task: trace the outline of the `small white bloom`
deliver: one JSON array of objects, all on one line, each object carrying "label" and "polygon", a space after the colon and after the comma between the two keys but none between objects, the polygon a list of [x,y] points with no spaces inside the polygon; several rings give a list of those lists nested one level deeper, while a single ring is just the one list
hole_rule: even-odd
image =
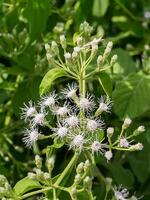
[{"label": "small white bloom", "polygon": [[31,148],[32,144],[36,142],[38,139],[40,132],[39,134],[38,129],[33,129],[29,130],[31,129],[26,129],[24,133],[23,141],[27,147]]},{"label": "small white bloom", "polygon": [[37,114],[36,108],[34,107],[32,101],[31,102],[30,100],[29,105],[24,104],[25,107],[21,109],[22,111],[22,118],[26,120],[31,117],[35,116],[35,114]]},{"label": "small white bloom", "polygon": [[122,188],[121,186],[118,188],[114,189],[114,194],[116,199],[119,200],[128,200],[129,196],[129,193],[126,188]]},{"label": "small white bloom", "polygon": [[107,135],[108,137],[112,137],[112,136],[114,132],[114,128],[112,127],[108,127],[107,130]]},{"label": "small white bloom", "polygon": [[129,147],[129,143],[126,138],[121,138],[119,142],[119,146],[125,148]]},{"label": "small white bloom", "polygon": [[64,56],[66,60],[70,60],[71,58],[71,54],[68,52],[64,54]]},{"label": "small white bloom", "polygon": [[144,17],[147,19],[150,19],[150,11],[145,11],[144,13]]},{"label": "small white bloom", "polygon": [[143,126],[139,126],[137,130],[140,134],[141,133],[145,131],[145,127]]},{"label": "small white bloom", "polygon": [[107,148],[107,145],[106,144],[102,144],[102,143],[98,141],[94,141],[91,146],[91,149],[93,154],[96,153],[101,152],[99,153],[104,153],[105,152],[104,148]]},{"label": "small white bloom", "polygon": [[124,122],[122,126],[124,129],[127,129],[130,125],[132,122],[133,121],[129,118],[125,118]]},{"label": "small white bloom", "polygon": [[74,48],[74,52],[79,53],[80,53],[81,49],[81,48],[77,46],[75,47]]},{"label": "small white bloom", "polygon": [[93,97],[89,95],[86,97],[81,97],[79,101],[79,107],[83,110],[92,110],[94,106]]},{"label": "small white bloom", "polygon": [[76,97],[76,93],[78,88],[76,84],[74,82],[73,84],[69,85],[71,84],[68,84],[66,89],[62,90],[62,93],[65,98],[70,98],[71,99],[75,97]]},{"label": "small white bloom", "polygon": [[134,145],[131,145],[129,149],[134,151],[138,150],[142,150],[143,148],[143,144],[142,143],[138,143]]},{"label": "small white bloom", "polygon": [[99,124],[101,123],[97,120],[88,120],[86,127],[86,128],[88,131],[92,131],[92,132],[97,130],[102,124]]},{"label": "small white bloom", "polygon": [[113,155],[111,150],[105,152],[105,156],[108,161],[111,160],[111,159]]},{"label": "small white bloom", "polygon": [[106,99],[102,96],[100,99],[99,104],[99,111],[102,112],[110,112],[110,111],[112,104],[110,100],[104,100]]},{"label": "small white bloom", "polygon": [[83,146],[83,145],[85,141],[83,135],[76,135],[73,139],[73,141],[71,143],[71,147],[77,148],[76,147],[80,149],[81,151]]},{"label": "small white bloom", "polygon": [[77,116],[72,116],[68,117],[65,121],[69,126],[69,127],[74,128],[72,127],[77,127],[79,123],[79,120]]},{"label": "small white bloom", "polygon": [[64,138],[67,134],[68,133],[68,129],[65,127],[60,127],[59,129],[58,127],[57,134],[60,138]]},{"label": "small white bloom", "polygon": [[67,116],[67,114],[69,111],[67,107],[68,106],[62,106],[64,107],[60,107],[56,110],[56,114],[60,116],[60,117],[64,117],[66,114]]},{"label": "small white bloom", "polygon": [[34,126],[37,125],[43,125],[45,120],[44,119],[45,117],[44,113],[37,113],[33,119],[32,121]]},{"label": "small white bloom", "polygon": [[41,103],[43,107],[54,107],[56,102],[56,95],[54,92],[50,94],[42,98],[42,99],[40,103],[40,105]]}]

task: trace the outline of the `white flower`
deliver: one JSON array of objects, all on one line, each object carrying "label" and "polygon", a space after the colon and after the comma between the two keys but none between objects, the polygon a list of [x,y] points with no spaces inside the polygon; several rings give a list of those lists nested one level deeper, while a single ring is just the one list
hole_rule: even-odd
[{"label": "white flower", "polygon": [[129,143],[126,138],[121,138],[119,142],[119,146],[125,148],[129,147]]},{"label": "white flower", "polygon": [[54,91],[53,93],[51,93],[48,95],[42,98],[41,102],[39,103],[42,104],[43,107],[54,107],[56,102],[56,95]]},{"label": "white flower", "polygon": [[71,59],[71,54],[68,52],[64,54],[65,59],[67,60]]},{"label": "white flower", "polygon": [[65,127],[59,127],[56,134],[61,138],[63,138],[67,135],[68,131],[69,130]]},{"label": "white flower", "polygon": [[73,148],[71,147],[76,148],[80,148],[78,149],[82,150],[83,145],[85,141],[83,135],[76,135],[73,139],[71,143],[71,146],[69,147]]},{"label": "white flower", "polygon": [[74,52],[79,53],[81,50],[81,48],[77,46],[75,47],[74,48]]},{"label": "white flower", "polygon": [[121,186],[115,189],[114,190],[114,194],[116,199],[119,200],[128,200],[129,194],[129,193],[126,188],[122,188]]},{"label": "white flower", "polygon": [[108,127],[107,130],[107,135],[108,137],[112,137],[112,136],[114,132],[114,128],[112,127]]},{"label": "white flower", "polygon": [[91,149],[93,154],[96,153],[101,152],[99,153],[104,153],[105,152],[104,148],[108,147],[107,146],[106,144],[103,144],[98,141],[94,141],[91,146]]},{"label": "white flower", "polygon": [[150,11],[145,11],[144,13],[144,17],[147,19],[150,19]]},{"label": "white flower", "polygon": [[143,126],[139,126],[137,130],[140,134],[141,133],[145,131],[145,127]]},{"label": "white flower", "polygon": [[30,129],[26,129],[24,133],[25,133],[23,139],[23,141],[27,147],[31,148],[32,144],[36,142],[38,139],[40,132],[39,134],[38,129],[33,129],[33,127],[30,131]]},{"label": "white flower", "polygon": [[32,117],[36,114],[37,114],[36,108],[34,107],[32,101],[31,102],[30,100],[29,105],[24,104],[25,107],[21,109],[22,111],[22,118],[26,120],[31,117]]},{"label": "white flower", "polygon": [[65,98],[70,98],[71,99],[75,97],[76,97],[76,92],[78,88],[76,84],[74,82],[73,84],[69,85],[71,84],[68,84],[66,89],[62,90],[62,93]]},{"label": "white flower", "polygon": [[44,125],[44,123],[45,119],[44,121],[45,116],[44,113],[37,113],[33,119],[32,120],[33,126],[40,125]]},{"label": "white flower", "polygon": [[133,121],[129,118],[125,118],[124,122],[122,126],[124,129],[127,129],[130,125],[132,122]]},{"label": "white flower", "polygon": [[69,126],[69,127],[74,128],[72,127],[77,127],[79,123],[79,120],[77,116],[72,116],[68,117],[65,121]]},{"label": "white flower", "polygon": [[86,129],[89,131],[94,132],[95,131],[103,125],[103,123],[98,120],[95,120],[91,119],[87,121]]},{"label": "white flower", "polygon": [[105,156],[108,161],[111,160],[111,159],[113,155],[111,150],[105,152]]},{"label": "white flower", "polygon": [[99,111],[102,112],[110,112],[110,111],[112,104],[110,100],[105,100],[103,96],[100,98],[99,105]]},{"label": "white flower", "polygon": [[134,145],[131,145],[129,149],[134,151],[138,150],[142,150],[143,148],[143,144],[142,143],[138,143]]},{"label": "white flower", "polygon": [[94,106],[93,97],[89,95],[86,96],[88,97],[81,97],[79,101],[79,107],[83,110],[87,110],[85,111],[89,110],[92,110]]},{"label": "white flower", "polygon": [[60,107],[55,111],[57,115],[60,115],[58,116],[62,117],[66,116],[69,111],[66,105],[62,106],[64,107]]}]

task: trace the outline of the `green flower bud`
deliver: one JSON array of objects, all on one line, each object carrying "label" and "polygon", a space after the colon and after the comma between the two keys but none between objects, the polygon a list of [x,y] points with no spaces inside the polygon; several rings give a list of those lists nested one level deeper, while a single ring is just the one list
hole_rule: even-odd
[{"label": "green flower bud", "polygon": [[41,169],[42,167],[42,158],[38,155],[36,155],[35,158],[35,164],[37,168]]},{"label": "green flower bud", "polygon": [[48,159],[46,163],[48,171],[51,173],[54,167],[55,160],[53,155],[52,157]]},{"label": "green flower bud", "polygon": [[88,172],[90,167],[90,163],[89,160],[86,160],[84,166],[84,172],[87,173]]},{"label": "green flower bud", "polygon": [[76,174],[74,181],[75,184],[79,184],[81,181],[81,175],[80,174]]},{"label": "green flower bud", "polygon": [[133,121],[129,118],[126,118],[124,121],[123,125],[122,126],[123,129],[127,129],[130,125],[132,122]]},{"label": "green flower bud", "polygon": [[70,192],[72,199],[73,200],[77,200],[77,189],[74,187],[72,187]]},{"label": "green flower bud", "polygon": [[33,180],[36,179],[36,174],[31,172],[29,172],[28,175],[29,178]]},{"label": "green flower bud", "polygon": [[92,179],[88,176],[86,176],[84,180],[83,179],[85,189],[90,190],[91,190],[92,186]]},{"label": "green flower bud", "polygon": [[77,167],[76,171],[78,175],[79,174],[83,174],[84,172],[84,163],[82,161]]},{"label": "green flower bud", "polygon": [[8,182],[5,176],[4,175],[0,175],[0,183],[1,187],[2,185],[6,185],[4,184]]},{"label": "green flower bud", "polygon": [[46,180],[50,180],[51,179],[51,175],[49,173],[45,172],[44,175],[44,179]]}]

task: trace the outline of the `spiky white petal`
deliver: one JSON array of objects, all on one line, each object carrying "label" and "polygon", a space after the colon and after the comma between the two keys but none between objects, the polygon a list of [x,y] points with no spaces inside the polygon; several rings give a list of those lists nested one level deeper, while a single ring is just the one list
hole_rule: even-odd
[{"label": "spiky white petal", "polygon": [[62,93],[65,98],[70,98],[71,100],[74,96],[75,97],[78,87],[77,86],[74,82],[73,84],[68,84],[66,89],[62,90]]},{"label": "spiky white petal", "polygon": [[65,121],[69,126],[69,127],[74,128],[72,127],[77,127],[79,123],[79,120],[77,116],[72,116],[68,117]]},{"label": "spiky white petal", "polygon": [[59,117],[64,117],[69,111],[67,107],[68,106],[62,106],[64,107],[60,107],[55,111],[57,115],[61,116]]},{"label": "spiky white petal", "polygon": [[60,138],[64,138],[67,134],[68,132],[68,128],[64,127],[60,127],[59,129],[58,127],[57,134]]},{"label": "spiky white petal", "polygon": [[86,127],[87,130],[92,132],[95,131],[99,128],[100,124],[95,120],[88,120]]},{"label": "spiky white petal", "polygon": [[31,148],[32,144],[36,142],[38,139],[40,132],[39,134],[38,129],[33,129],[29,130],[31,129],[26,129],[24,133],[23,141],[27,147]]},{"label": "spiky white petal", "polygon": [[45,107],[43,108],[48,107],[53,108],[55,105],[57,96],[56,95],[54,91],[53,93],[51,93],[48,95],[44,97],[43,96],[39,104],[42,106],[40,107]]},{"label": "spiky white petal", "polygon": [[38,125],[44,125],[45,117],[44,113],[37,113],[33,119],[32,122],[33,122],[33,126]]},{"label": "spiky white petal", "polygon": [[84,144],[85,141],[83,135],[76,135],[73,139],[71,143],[71,147],[75,148],[79,148],[81,151]]},{"label": "spiky white petal", "polygon": [[31,102],[30,100],[29,105],[24,104],[24,108],[22,108],[22,118],[26,120],[29,118],[34,116],[37,112],[35,106],[33,106],[32,100]]},{"label": "spiky white petal", "polygon": [[102,96],[100,99],[99,104],[99,110],[102,112],[110,112],[111,107],[111,103],[112,104],[110,100],[104,100],[106,99]]},{"label": "spiky white petal", "polygon": [[79,106],[82,110],[89,111],[87,110],[92,110],[94,106],[93,97],[89,95],[86,96],[88,97],[81,97],[79,101]]},{"label": "spiky white petal", "polygon": [[119,142],[119,146],[125,148],[129,147],[129,143],[127,139],[125,138],[121,138]]}]

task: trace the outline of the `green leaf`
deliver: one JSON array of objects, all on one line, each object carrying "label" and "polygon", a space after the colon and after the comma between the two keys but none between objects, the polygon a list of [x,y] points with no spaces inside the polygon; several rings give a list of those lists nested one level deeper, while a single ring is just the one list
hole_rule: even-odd
[{"label": "green leaf", "polygon": [[58,78],[63,77],[61,76],[66,76],[66,74],[64,70],[65,69],[59,68],[55,68],[50,70],[49,70],[44,77],[40,85],[39,91],[40,93],[40,95],[42,95],[50,90],[51,87],[54,81]]},{"label": "green leaf", "polygon": [[121,184],[125,187],[132,187],[132,186],[134,183],[134,178],[130,170],[128,169],[123,168],[120,164],[116,163],[112,163],[114,164],[111,164],[109,168],[115,181],[119,184]]},{"label": "green leaf", "polygon": [[106,94],[106,95],[111,96],[112,90],[112,82],[110,76],[106,73],[100,73],[99,75],[99,79],[98,79],[103,89]]},{"label": "green leaf", "polygon": [[116,54],[118,55],[118,59],[116,64],[114,66],[114,73],[121,74],[128,74],[136,71],[136,65],[135,63],[130,56],[127,51],[126,51],[122,49],[114,49],[112,52],[112,54]]},{"label": "green leaf", "polygon": [[150,95],[148,95],[150,92],[150,76],[140,73],[136,73],[138,74],[132,74],[128,76],[125,80],[119,81],[117,82],[116,87],[114,91],[112,96],[114,104],[114,108],[115,112],[118,116],[122,118],[128,116],[132,118],[142,115],[145,112],[150,109]]},{"label": "green leaf", "polygon": [[93,12],[93,16],[98,17],[100,17],[104,16],[106,12],[109,5],[109,0],[94,0],[92,14]]},{"label": "green leaf", "polygon": [[27,3],[27,5],[22,14],[23,15],[19,18],[25,22],[28,22],[29,26],[29,31],[31,40],[34,40],[38,38],[44,30],[46,26],[46,22],[49,14],[49,1],[47,0],[28,0]]},{"label": "green leaf", "polygon": [[16,185],[14,187],[14,191],[16,194],[17,195],[21,195],[31,190],[35,189],[40,188],[42,187],[38,181],[30,179],[27,177],[25,177],[25,178],[16,183]]}]

